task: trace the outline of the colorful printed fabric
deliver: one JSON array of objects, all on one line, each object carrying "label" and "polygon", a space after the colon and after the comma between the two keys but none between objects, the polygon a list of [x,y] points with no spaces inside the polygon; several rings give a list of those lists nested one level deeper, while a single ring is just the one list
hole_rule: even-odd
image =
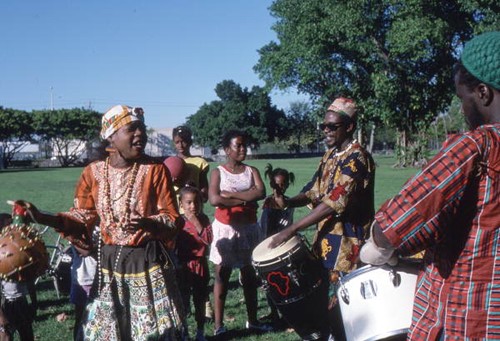
[{"label": "colorful printed fabric", "polygon": [[147,247],[126,247],[105,245],[102,249],[102,276],[101,281],[97,286],[97,296],[91,299],[83,320],[84,340],[104,340],[108,341],[121,340],[161,340],[168,341],[185,340],[187,333],[183,319],[185,315],[182,301],[175,277],[175,271],[170,262],[160,261],[161,247],[156,247],[150,242]]},{"label": "colorful printed fabric", "polygon": [[[148,217],[157,221],[157,230],[152,233],[139,229],[134,232],[129,231],[118,226],[105,226],[105,219],[98,219],[104,216],[105,207],[104,203],[105,187],[104,171],[105,161],[97,161],[85,167],[76,188],[74,207],[68,212],[60,213],[64,224],[56,229],[77,245],[85,249],[89,249],[93,246],[91,236],[95,225],[100,222],[101,235],[105,244],[137,246],[143,245],[148,241],[154,239],[168,241],[177,233],[178,229],[175,223],[179,216],[177,209],[177,203],[164,165],[147,158],[139,161],[139,167],[131,198],[131,211],[136,213],[143,217]],[[113,209],[116,220],[119,220],[125,206],[126,196],[122,194],[132,173],[131,169],[120,169],[109,166],[109,178]]]},{"label": "colorful printed fabric", "polygon": [[[165,252],[154,251],[174,238],[178,231],[177,221],[179,217],[175,196],[165,166],[147,156],[137,161],[137,173],[133,172],[134,167],[123,169],[109,167],[109,193],[115,221],[119,220],[124,211],[126,197],[124,193],[128,184],[133,183],[130,207],[133,215],[150,218],[157,223],[153,230],[137,229],[128,229],[116,224],[107,227],[106,219],[99,218],[105,216],[105,192],[104,161],[96,161],[85,167],[76,187],[74,206],[69,212],[59,213],[62,223],[56,230],[75,245],[88,250],[96,247],[91,238],[96,224],[99,224],[103,245],[100,260],[102,268],[103,281],[102,290],[91,295],[88,319],[85,330],[87,340],[144,340],[148,339],[163,340],[178,340],[182,338],[173,335],[182,334],[184,314],[174,271],[169,262]],[[114,264],[119,248],[123,248],[117,269]],[[104,289],[111,278],[115,280],[108,291]],[[129,181],[132,174],[137,174],[134,182]],[[113,270],[117,270],[112,278]]]},{"label": "colorful printed fabric", "polygon": [[144,122],[144,113],[142,108],[134,108],[123,105],[116,105],[110,109],[104,114],[102,118],[102,122],[101,135],[102,139],[106,139],[122,127],[127,124],[136,121],[140,121]]},{"label": "colorful printed fabric", "polygon": [[312,201],[314,206],[322,202],[334,209],[335,213],[320,222],[318,228],[316,243],[320,243],[321,255],[325,268],[342,272],[349,272],[355,269],[359,262],[359,251],[374,215],[374,181],[375,169],[373,160],[370,154],[364,150],[358,142],[354,141],[345,151],[337,153],[335,149],[330,149],[324,154],[317,172],[311,183],[310,189],[305,193]]},{"label": "colorful printed fabric", "polygon": [[390,241],[403,256],[426,250],[424,258],[425,270],[419,277],[409,340],[435,340],[442,330],[445,340],[500,340],[500,248],[500,124],[482,126],[473,131],[455,136],[447,140],[440,151],[423,170],[407,183],[398,195],[383,205],[375,218]]}]

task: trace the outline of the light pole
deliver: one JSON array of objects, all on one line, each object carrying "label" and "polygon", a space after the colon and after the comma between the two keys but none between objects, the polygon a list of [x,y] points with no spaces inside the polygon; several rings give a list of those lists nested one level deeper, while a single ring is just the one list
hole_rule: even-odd
[{"label": "light pole", "polygon": [[50,90],[50,109],[52,112],[54,108],[53,107],[53,88],[51,85]]}]

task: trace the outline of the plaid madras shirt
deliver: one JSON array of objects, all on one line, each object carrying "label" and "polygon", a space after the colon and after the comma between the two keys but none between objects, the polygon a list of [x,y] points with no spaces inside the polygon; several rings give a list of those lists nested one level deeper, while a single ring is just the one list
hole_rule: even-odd
[{"label": "plaid madras shirt", "polygon": [[455,136],[446,141],[443,147],[424,169],[406,184],[398,195],[384,204],[375,217],[385,234],[403,256],[425,250],[423,264],[425,269],[418,277],[412,322],[408,338],[412,340],[434,340],[442,330],[445,340],[487,340],[500,339],[500,136],[500,124],[481,126],[473,131]]}]

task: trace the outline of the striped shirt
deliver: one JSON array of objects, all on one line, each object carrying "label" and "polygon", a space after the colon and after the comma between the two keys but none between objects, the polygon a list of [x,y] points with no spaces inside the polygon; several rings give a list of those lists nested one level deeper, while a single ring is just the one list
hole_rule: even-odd
[{"label": "striped shirt", "polygon": [[473,131],[457,135],[447,140],[443,147],[424,169],[406,184],[398,195],[384,204],[375,217],[385,234],[402,255],[409,255],[425,250],[423,264],[425,269],[418,278],[409,340],[434,340],[442,330],[446,340],[486,340],[500,339],[500,146],[500,123],[492,125],[484,125]]}]

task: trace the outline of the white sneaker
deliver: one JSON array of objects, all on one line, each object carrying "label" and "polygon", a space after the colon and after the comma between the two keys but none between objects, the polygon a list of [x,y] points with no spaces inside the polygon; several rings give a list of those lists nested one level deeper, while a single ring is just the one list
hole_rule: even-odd
[{"label": "white sneaker", "polygon": [[255,324],[251,324],[248,320],[246,323],[246,329],[264,332],[274,331],[271,325],[265,323],[261,323],[259,322]]}]

